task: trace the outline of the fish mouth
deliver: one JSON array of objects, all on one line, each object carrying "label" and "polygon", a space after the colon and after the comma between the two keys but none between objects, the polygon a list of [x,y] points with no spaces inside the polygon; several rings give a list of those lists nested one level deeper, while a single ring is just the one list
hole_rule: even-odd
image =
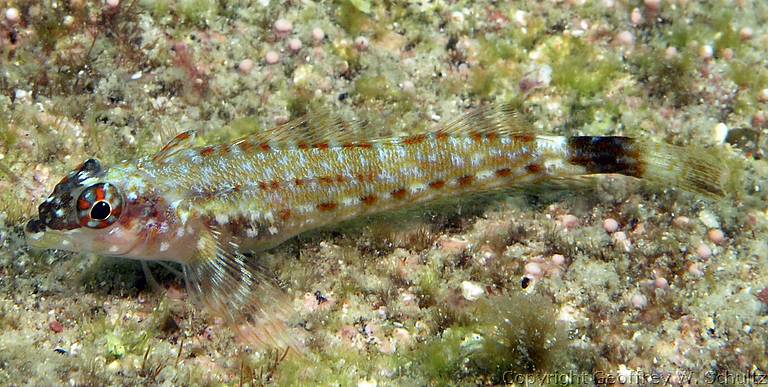
[{"label": "fish mouth", "polygon": [[51,232],[46,232],[48,229],[44,222],[34,218],[29,220],[24,228],[24,232],[27,243],[30,247],[42,249],[52,248],[52,247],[57,245]]},{"label": "fish mouth", "polygon": [[28,234],[34,234],[38,233],[43,232],[46,230],[46,226],[43,222],[38,219],[33,218],[28,221],[24,229],[25,233]]}]

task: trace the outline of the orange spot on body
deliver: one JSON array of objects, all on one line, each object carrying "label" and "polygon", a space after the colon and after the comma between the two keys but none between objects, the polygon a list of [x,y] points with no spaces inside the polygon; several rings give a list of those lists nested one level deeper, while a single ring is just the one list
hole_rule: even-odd
[{"label": "orange spot on body", "polygon": [[247,140],[244,140],[237,144],[242,152],[248,154],[252,152],[254,147],[253,143]]},{"label": "orange spot on body", "polygon": [[278,180],[274,180],[270,182],[270,188],[274,190],[277,190],[281,188],[281,185],[279,181]]},{"label": "orange spot on body", "polygon": [[373,205],[378,199],[376,195],[369,195],[362,197],[361,200],[364,204],[369,205]]},{"label": "orange spot on body", "polygon": [[532,142],[535,140],[535,136],[531,134],[518,134],[513,136],[513,139],[517,141],[524,142]]},{"label": "orange spot on body", "polygon": [[495,172],[497,176],[502,177],[506,177],[511,176],[512,172],[510,168],[503,168],[501,169],[497,169]]},{"label": "orange spot on body", "polygon": [[473,140],[477,142],[481,142],[483,138],[483,135],[480,133],[474,132],[476,133],[472,133],[470,136]]},{"label": "orange spot on body", "polygon": [[284,221],[288,220],[291,216],[291,210],[289,209],[282,209],[284,210],[280,210],[278,214],[279,218]]},{"label": "orange spot on body", "polygon": [[445,185],[445,181],[441,180],[437,180],[429,183],[429,187],[435,189],[440,189],[444,187]]},{"label": "orange spot on body", "polygon": [[205,147],[200,150],[200,155],[204,157],[207,157],[213,154],[215,150],[214,147]]},{"label": "orange spot on body", "polygon": [[375,177],[373,173],[368,173],[370,174],[360,174],[356,175],[356,179],[361,182],[369,182],[373,181]]},{"label": "orange spot on body", "polygon": [[472,184],[476,176],[472,175],[466,175],[457,179],[457,182],[460,187],[464,187],[468,186]]},{"label": "orange spot on body", "polygon": [[310,145],[306,143],[299,143],[298,145],[298,149],[299,148],[303,150],[309,149]]},{"label": "orange spot on body", "polygon": [[329,185],[334,183],[334,179],[331,177],[325,176],[321,176],[323,177],[319,177],[318,179],[321,184],[325,184]]},{"label": "orange spot on body", "polygon": [[538,173],[542,171],[542,166],[539,164],[530,164],[525,167],[528,172],[533,173]]},{"label": "orange spot on body", "polygon": [[259,144],[259,148],[263,151],[265,152],[269,152],[271,149],[270,145],[268,143],[264,142],[264,143]]},{"label": "orange spot on body", "polygon": [[297,178],[296,180],[295,178],[295,182],[294,180],[296,186],[301,186],[305,184],[305,181],[303,179]]},{"label": "orange spot on body", "polygon": [[399,200],[402,199],[406,196],[407,192],[408,191],[404,188],[400,188],[402,189],[395,190],[391,192],[391,196],[394,198]]},{"label": "orange spot on body", "polygon": [[403,140],[403,144],[408,145],[414,145],[422,142],[426,140],[427,136],[423,134],[419,135],[417,135],[408,137]]},{"label": "orange spot on body", "polygon": [[325,150],[329,149],[329,144],[327,143],[318,143],[314,145],[314,147],[321,150]]},{"label": "orange spot on body", "polygon": [[438,132],[435,137],[436,139],[441,141],[445,140],[449,137],[447,133],[442,132]]},{"label": "orange spot on body", "polygon": [[225,145],[222,145],[219,150],[219,154],[222,156],[226,156],[230,153],[230,149],[229,146]]},{"label": "orange spot on body", "polygon": [[326,202],[328,203],[321,203],[317,205],[318,210],[323,211],[331,211],[336,209],[338,205],[337,206],[337,203],[330,202]]}]

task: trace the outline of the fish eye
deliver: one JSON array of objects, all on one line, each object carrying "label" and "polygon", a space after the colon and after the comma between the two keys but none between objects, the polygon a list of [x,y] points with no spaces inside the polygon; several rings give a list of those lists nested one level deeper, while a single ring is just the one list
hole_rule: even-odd
[{"label": "fish eye", "polygon": [[106,201],[100,201],[92,206],[90,213],[91,218],[98,220],[104,220],[108,218],[111,213],[111,206]]},{"label": "fish eye", "polygon": [[117,221],[122,211],[123,201],[121,196],[116,186],[108,183],[99,183],[86,188],[81,194],[76,202],[78,219],[81,226],[96,229],[106,228]]}]

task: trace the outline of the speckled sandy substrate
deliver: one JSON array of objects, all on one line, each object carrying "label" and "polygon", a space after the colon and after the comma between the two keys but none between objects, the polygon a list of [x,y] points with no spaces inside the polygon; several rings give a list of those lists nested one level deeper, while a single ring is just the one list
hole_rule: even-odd
[{"label": "speckled sandy substrate", "polygon": [[[714,372],[735,378],[768,370],[765,352],[768,293],[765,190],[768,171],[764,156],[768,73],[766,66],[768,6],[759,1],[707,2],[647,0],[643,2],[583,1],[519,3],[437,2],[387,8],[358,0],[334,6],[305,3],[266,7],[262,2],[222,9],[217,1],[72,1],[49,7],[19,0],[0,6],[0,90],[0,384],[179,384],[296,382],[350,385],[504,382],[517,371],[540,377],[551,371],[593,377],[661,375],[681,384],[689,374],[705,382]],[[677,143],[736,148],[727,151],[745,172],[745,184],[733,197],[717,203],[623,178],[598,179],[593,188],[515,193],[482,206],[464,200],[459,215],[442,207],[395,223],[390,219],[359,222],[334,233],[320,233],[282,247],[261,258],[288,286],[311,341],[306,358],[279,353],[241,352],[222,322],[190,305],[181,284],[159,266],[154,269],[162,290],[154,293],[139,267],[129,262],[27,250],[18,228],[66,171],[87,157],[97,156],[105,163],[155,151],[174,133],[194,127],[209,141],[222,140],[288,120],[310,108],[332,108],[344,116],[368,118],[376,134],[405,133],[452,119],[469,108],[488,101],[517,101],[540,130],[553,133],[626,134]]]}]

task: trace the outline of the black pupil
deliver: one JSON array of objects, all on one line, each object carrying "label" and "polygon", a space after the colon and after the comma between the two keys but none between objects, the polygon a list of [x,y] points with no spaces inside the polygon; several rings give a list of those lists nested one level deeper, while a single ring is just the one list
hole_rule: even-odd
[{"label": "black pupil", "polygon": [[111,210],[110,206],[107,202],[101,201],[95,204],[92,208],[90,214],[91,218],[98,220],[103,220],[110,216]]}]

